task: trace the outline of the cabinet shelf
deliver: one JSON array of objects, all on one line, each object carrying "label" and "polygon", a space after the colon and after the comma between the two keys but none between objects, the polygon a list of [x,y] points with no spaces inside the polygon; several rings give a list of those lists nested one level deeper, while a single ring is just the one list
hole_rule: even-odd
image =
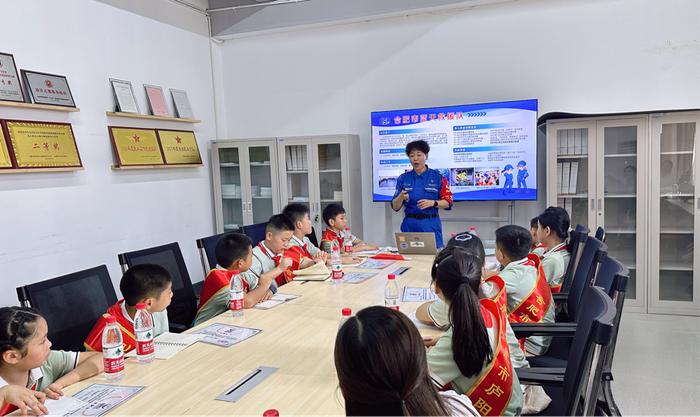
[{"label": "cabinet shelf", "polygon": [[666,228],[661,228],[660,231],[661,234],[695,234],[694,230],[690,229],[686,229]]},{"label": "cabinet shelf", "polygon": [[309,202],[309,198],[307,197],[293,197],[288,199],[289,202]]},{"label": "cabinet shelf", "polygon": [[693,271],[693,267],[692,263],[686,262],[662,261],[661,261],[659,265],[659,270],[672,271]]},{"label": "cabinet shelf", "polygon": [[308,174],[308,170],[296,170],[294,171],[286,171],[287,174]]},{"label": "cabinet shelf", "polygon": [[240,196],[232,196],[222,195],[222,199],[227,200],[241,200],[242,197]]},{"label": "cabinet shelf", "polygon": [[665,194],[661,194],[660,197],[663,198],[683,198],[694,197],[694,193],[667,193]]},{"label": "cabinet shelf", "polygon": [[323,203],[330,202],[342,202],[342,199],[321,199],[320,201]]},{"label": "cabinet shelf", "polygon": [[568,155],[557,155],[557,159],[587,159],[589,155],[585,154],[570,154]]},{"label": "cabinet shelf", "polygon": [[665,155],[693,155],[694,153],[694,151],[669,151],[665,152],[660,152],[660,155],[664,156]]},{"label": "cabinet shelf", "polygon": [[589,196],[586,194],[557,194],[557,197],[560,198],[586,198]]},{"label": "cabinet shelf", "polygon": [[238,163],[220,163],[219,166],[225,168],[240,167],[240,164]]},{"label": "cabinet shelf", "polygon": [[607,234],[637,234],[636,229],[606,229],[605,232]]},{"label": "cabinet shelf", "polygon": [[272,198],[271,194],[270,196],[252,196],[253,199],[272,199]]},{"label": "cabinet shelf", "polygon": [[621,153],[619,154],[605,154],[604,157],[612,157],[610,158],[617,157],[635,157],[638,155],[635,153]]},{"label": "cabinet shelf", "polygon": [[341,171],[341,169],[322,169],[324,170],[319,170],[320,173],[340,173]]},{"label": "cabinet shelf", "polygon": [[607,198],[635,198],[638,196],[635,194],[605,194],[604,197]]},{"label": "cabinet shelf", "polygon": [[272,165],[270,163],[270,162],[250,162],[250,166],[253,167],[263,167]]}]

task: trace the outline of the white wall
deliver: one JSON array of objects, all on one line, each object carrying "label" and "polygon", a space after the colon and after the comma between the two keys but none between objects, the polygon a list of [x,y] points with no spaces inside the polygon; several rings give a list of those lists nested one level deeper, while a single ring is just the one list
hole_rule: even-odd
[{"label": "white wall", "polygon": [[[364,229],[365,240],[379,242],[387,240],[392,229],[397,227],[402,216],[390,213],[385,205],[371,202],[370,111],[516,99],[539,98],[541,115],[553,111],[599,113],[700,107],[700,2],[693,0],[667,0],[567,1],[547,0],[514,2],[471,9],[267,35],[225,41],[222,50],[226,137],[237,138],[338,133],[359,133],[362,142],[364,215],[368,218],[386,218],[392,220],[382,227],[382,221]],[[503,203],[460,203],[449,216],[481,216],[507,213]],[[544,205],[543,193],[539,204],[519,202],[515,205],[516,221],[525,225]],[[544,166],[544,147],[540,145],[540,166]],[[457,224],[444,223],[448,233]]]},{"label": "white wall", "polygon": [[[0,108],[0,118],[71,122],[85,169],[74,173],[0,174],[0,305],[16,304],[15,286],[106,263],[116,285],[121,275],[116,257],[117,253],[176,241],[180,244],[194,282],[203,278],[194,240],[213,233],[213,218],[209,167],[208,142],[215,137],[215,129],[209,43],[207,37],[151,20],[99,2],[84,0],[22,0],[3,3],[0,31],[1,49],[14,54],[18,67],[66,75],[80,112],[68,113]],[[113,161],[106,125],[194,129],[207,167],[192,169],[117,171],[109,169]],[[108,80],[111,76],[132,81],[143,113],[147,108],[142,84],[147,83],[187,90],[196,117],[204,122],[195,125],[106,118],[105,111],[114,109]],[[206,29],[206,19],[200,15],[199,19]]]}]

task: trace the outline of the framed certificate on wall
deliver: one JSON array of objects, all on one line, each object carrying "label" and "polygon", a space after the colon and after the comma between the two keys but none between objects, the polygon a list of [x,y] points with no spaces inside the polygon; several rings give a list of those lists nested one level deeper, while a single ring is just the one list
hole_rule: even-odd
[{"label": "framed certificate on wall", "polygon": [[0,100],[8,101],[21,102],[25,102],[24,94],[21,85],[13,55],[0,52]]},{"label": "framed certificate on wall", "polygon": [[116,104],[116,110],[120,112],[140,114],[140,111],[134,93],[131,82],[127,81],[109,78]]},{"label": "framed certificate on wall", "polygon": [[159,138],[166,164],[171,165],[196,164],[194,165],[202,164],[202,161],[197,142],[193,131],[186,131],[163,129],[157,129],[157,133]]},{"label": "framed certificate on wall", "polygon": [[76,107],[72,94],[65,76],[26,70],[22,69],[21,74],[28,94],[34,103],[67,107]]},{"label": "framed certificate on wall", "polygon": [[8,168],[12,168],[13,166],[12,160],[9,153],[5,136],[4,131],[0,123],[0,169]]},{"label": "framed certificate on wall", "polygon": [[170,89],[174,105],[176,116],[179,118],[188,118],[193,119],[194,117],[193,113],[187,94],[184,90]]},{"label": "framed certificate on wall", "polygon": [[17,168],[50,168],[83,167],[71,125],[67,123],[43,122],[11,120],[5,120],[4,124],[8,135],[12,154]]},{"label": "framed certificate on wall", "polygon": [[146,92],[148,104],[152,115],[159,116],[169,117],[169,115],[163,91],[160,86],[148,85],[143,84]]},{"label": "framed certificate on wall", "polygon": [[156,131],[151,129],[109,126],[108,128],[116,161],[118,166],[136,166],[163,165],[164,161]]}]

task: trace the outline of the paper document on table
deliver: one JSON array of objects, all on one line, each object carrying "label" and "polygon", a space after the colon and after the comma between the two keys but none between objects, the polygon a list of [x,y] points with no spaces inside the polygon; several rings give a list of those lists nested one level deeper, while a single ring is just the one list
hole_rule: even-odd
[{"label": "paper document on table", "polygon": [[259,303],[255,305],[255,308],[262,309],[269,309],[277,306],[286,302],[300,297],[299,295],[291,294],[276,293],[268,300]]},{"label": "paper document on table", "polygon": [[366,259],[356,267],[362,269],[383,269],[394,263],[394,261],[380,260],[371,259]]},{"label": "paper document on table", "polygon": [[[145,386],[125,386],[101,384],[92,384],[70,397],[63,397],[49,405],[49,400],[46,401],[50,415],[72,416],[76,415],[87,416],[94,416],[98,417],[104,415],[143,390]],[[78,408],[72,408],[78,406],[79,402],[84,404]]]},{"label": "paper document on table", "polygon": [[47,416],[61,416],[70,415],[80,409],[86,406],[88,404],[86,402],[70,396],[61,396],[58,400],[46,399],[44,404],[47,408],[48,412]]},{"label": "paper document on table", "polygon": [[375,250],[355,251],[353,251],[352,255],[355,256],[372,256],[377,254],[380,252],[379,249],[377,249]]},{"label": "paper document on table", "polygon": [[346,272],[343,277],[343,282],[355,284],[363,282],[368,279],[376,275],[376,273],[372,272]]},{"label": "paper document on table", "polygon": [[324,262],[318,262],[318,263],[303,269],[293,271],[293,274],[296,276],[321,275],[326,275],[331,274]]},{"label": "paper document on table", "polygon": [[415,302],[428,301],[435,300],[437,297],[431,289],[427,287],[404,287],[402,295],[402,302]]},{"label": "paper document on table", "polygon": [[214,323],[197,331],[196,334],[204,334],[205,336],[201,341],[205,343],[211,344],[224,347],[229,347],[241,342],[261,332],[261,329],[249,328],[218,323]]},{"label": "paper document on table", "polygon": [[[154,342],[155,358],[164,360],[172,357],[179,352],[204,338],[204,335],[191,333],[173,333],[167,332],[155,337]],[[134,349],[125,354],[125,357],[136,357],[136,350]]]}]

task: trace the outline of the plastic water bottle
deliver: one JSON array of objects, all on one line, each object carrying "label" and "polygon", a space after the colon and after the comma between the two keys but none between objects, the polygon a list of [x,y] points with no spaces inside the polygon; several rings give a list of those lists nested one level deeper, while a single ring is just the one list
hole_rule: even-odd
[{"label": "plastic water bottle", "polygon": [[343,278],[342,261],[341,262],[340,250],[337,245],[333,245],[331,255],[331,270],[332,268],[331,283],[334,285],[341,283]]},{"label": "plastic water bottle", "polygon": [[344,249],[345,253],[352,253],[353,251],[352,235],[349,227],[345,227],[344,240]]},{"label": "plastic water bottle", "polygon": [[229,300],[229,307],[232,312],[233,317],[243,317],[244,301],[244,289],[241,276],[239,270],[234,270],[230,283]]},{"label": "plastic water bottle", "polygon": [[385,306],[399,311],[398,298],[399,300],[399,289],[395,279],[395,274],[389,274],[387,278],[387,282],[385,286]]},{"label": "plastic water bottle", "polygon": [[478,236],[477,234],[476,227],[474,226],[470,226],[469,229],[469,233],[474,236]]},{"label": "plastic water bottle", "polygon": [[341,319],[339,325],[339,329],[352,315],[352,311],[351,309],[346,307],[341,310]]},{"label": "plastic water bottle", "polygon": [[116,317],[110,315],[105,318],[107,323],[102,334],[102,345],[104,372],[105,378],[109,381],[115,381],[122,378],[124,374],[124,370],[125,366],[123,340],[121,331],[117,324]]},{"label": "plastic water bottle", "polygon": [[134,330],[136,337],[136,350],[138,362],[143,364],[152,362],[155,356],[153,324],[153,319],[151,313],[147,311],[147,305],[144,303],[137,303],[136,307],[137,311],[134,320]]}]

